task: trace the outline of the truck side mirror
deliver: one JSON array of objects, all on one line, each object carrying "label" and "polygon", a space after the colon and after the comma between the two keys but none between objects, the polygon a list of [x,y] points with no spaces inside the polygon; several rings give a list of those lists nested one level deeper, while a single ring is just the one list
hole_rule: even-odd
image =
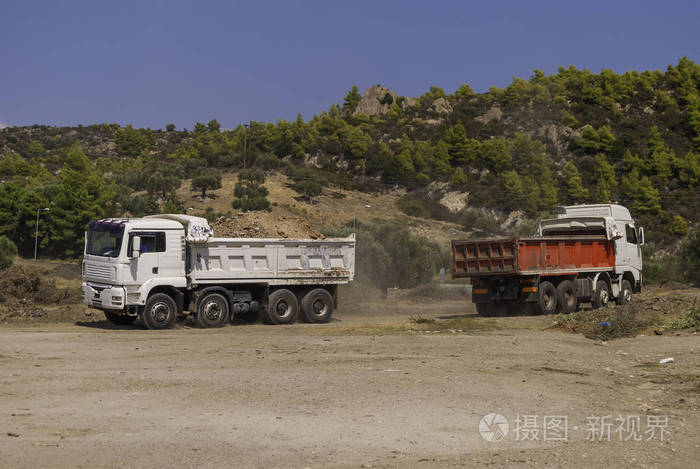
[{"label": "truck side mirror", "polygon": [[131,257],[133,258],[137,258],[140,256],[141,250],[141,237],[139,236],[134,236],[132,239],[132,248]]},{"label": "truck side mirror", "polygon": [[639,245],[642,246],[645,244],[644,235],[644,231],[643,227],[640,227],[638,230],[638,237]]}]

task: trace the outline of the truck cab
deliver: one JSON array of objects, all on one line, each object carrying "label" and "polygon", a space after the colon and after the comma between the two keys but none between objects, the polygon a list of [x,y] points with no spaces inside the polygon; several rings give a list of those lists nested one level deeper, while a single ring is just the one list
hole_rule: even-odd
[{"label": "truck cab", "polygon": [[142,218],[144,219],[108,219],[90,222],[85,235],[85,248],[83,266],[84,281],[82,285],[83,300],[86,304],[99,308],[122,310],[134,309],[145,304],[150,290],[157,285],[168,285],[177,288],[186,287],[185,260],[185,231],[182,224],[174,220]]},{"label": "truck cab", "polygon": [[644,243],[644,232],[643,228],[635,226],[635,222],[627,208],[623,206],[614,204],[597,204],[593,205],[581,205],[556,207],[557,218],[540,221],[537,236],[552,236],[601,235],[614,242],[615,260],[613,274],[628,279],[633,287],[633,292],[641,292],[642,286],[642,247]]}]

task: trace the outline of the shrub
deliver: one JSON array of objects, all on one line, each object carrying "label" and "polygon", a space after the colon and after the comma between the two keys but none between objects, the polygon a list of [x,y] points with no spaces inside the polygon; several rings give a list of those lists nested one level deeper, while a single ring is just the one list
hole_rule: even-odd
[{"label": "shrub", "polygon": [[14,258],[17,254],[17,248],[15,243],[6,236],[0,236],[0,269],[4,269],[10,267],[14,262]]},{"label": "shrub", "polygon": [[667,322],[664,326],[665,329],[684,329],[696,327],[700,327],[700,306],[697,306],[696,302],[694,302],[691,308],[686,312],[679,317],[671,321]]},{"label": "shrub", "polygon": [[696,225],[689,233],[688,236],[681,245],[679,252],[680,266],[682,270],[684,278],[688,281],[694,284],[700,283],[700,225]]}]

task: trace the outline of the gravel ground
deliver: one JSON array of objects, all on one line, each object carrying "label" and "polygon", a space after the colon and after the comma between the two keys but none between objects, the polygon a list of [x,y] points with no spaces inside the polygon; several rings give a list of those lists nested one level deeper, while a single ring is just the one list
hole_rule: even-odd
[{"label": "gravel ground", "polygon": [[[245,323],[216,330],[196,330],[183,325],[168,331],[149,331],[138,328],[116,328],[101,320],[28,326],[13,324],[0,327],[0,458],[2,467],[454,467],[492,465],[496,467],[694,467],[700,455],[700,344],[697,333],[647,335],[601,343],[578,335],[543,329],[548,321],[542,318],[486,319],[476,317],[472,306],[462,300],[424,308],[397,305],[373,316],[369,309],[347,307],[328,325],[265,326]],[[418,311],[425,316],[464,315],[463,329],[430,331],[430,323],[415,331],[407,319]],[[487,442],[478,430],[481,418],[490,413],[502,414],[510,427],[501,442]],[[545,442],[544,418],[566,416],[567,441],[554,441],[551,431]],[[639,441],[616,432],[618,416],[640,417]],[[612,423],[610,441],[586,441],[596,417]],[[653,423],[670,432],[647,440]],[[673,364],[659,365],[659,359],[673,357]],[[527,432],[526,415],[534,432]],[[515,429],[518,414],[522,428]]]}]

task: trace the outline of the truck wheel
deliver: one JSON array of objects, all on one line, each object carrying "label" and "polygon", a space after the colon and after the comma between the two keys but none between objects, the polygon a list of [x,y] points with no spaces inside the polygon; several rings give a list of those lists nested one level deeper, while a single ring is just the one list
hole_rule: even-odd
[{"label": "truck wheel", "polygon": [[278,325],[281,324],[290,324],[294,322],[298,314],[299,306],[296,295],[288,289],[280,289],[272,292],[269,296],[267,309],[265,317],[272,324]]},{"label": "truck wheel", "polygon": [[176,319],[177,311],[177,307],[175,302],[172,297],[164,293],[155,293],[147,301],[141,314],[144,323],[148,329],[166,329],[172,327]]},{"label": "truck wheel", "polygon": [[229,321],[229,308],[228,303],[225,297],[218,293],[209,293],[201,300],[197,309],[197,314],[196,321],[200,328],[210,328],[221,327]]},{"label": "truck wheel", "polygon": [[107,311],[103,311],[106,317],[112,324],[117,325],[123,326],[128,325],[132,325],[135,320],[136,320],[136,316],[130,316],[125,314],[121,315]]},{"label": "truck wheel", "polygon": [[557,287],[557,298],[558,312],[562,314],[569,314],[576,311],[578,304],[574,283],[570,280],[563,280]]},{"label": "truck wheel", "polygon": [[544,281],[539,283],[538,296],[538,309],[541,314],[554,314],[557,309],[557,291],[551,282],[547,281]]},{"label": "truck wheel", "polygon": [[479,315],[483,317],[490,317],[494,316],[494,308],[492,303],[476,303],[476,308]]},{"label": "truck wheel", "polygon": [[333,312],[333,298],[329,292],[323,288],[317,288],[306,293],[303,297],[301,303],[301,311],[304,318],[307,322],[314,323],[325,323],[329,321]]},{"label": "truck wheel", "polygon": [[608,306],[610,298],[610,294],[608,285],[605,281],[599,280],[596,284],[596,288],[591,301],[593,309],[603,308]]},{"label": "truck wheel", "polygon": [[629,303],[632,298],[632,290],[631,283],[627,280],[623,280],[621,284],[621,289],[619,297],[617,299],[617,304],[622,305]]}]

